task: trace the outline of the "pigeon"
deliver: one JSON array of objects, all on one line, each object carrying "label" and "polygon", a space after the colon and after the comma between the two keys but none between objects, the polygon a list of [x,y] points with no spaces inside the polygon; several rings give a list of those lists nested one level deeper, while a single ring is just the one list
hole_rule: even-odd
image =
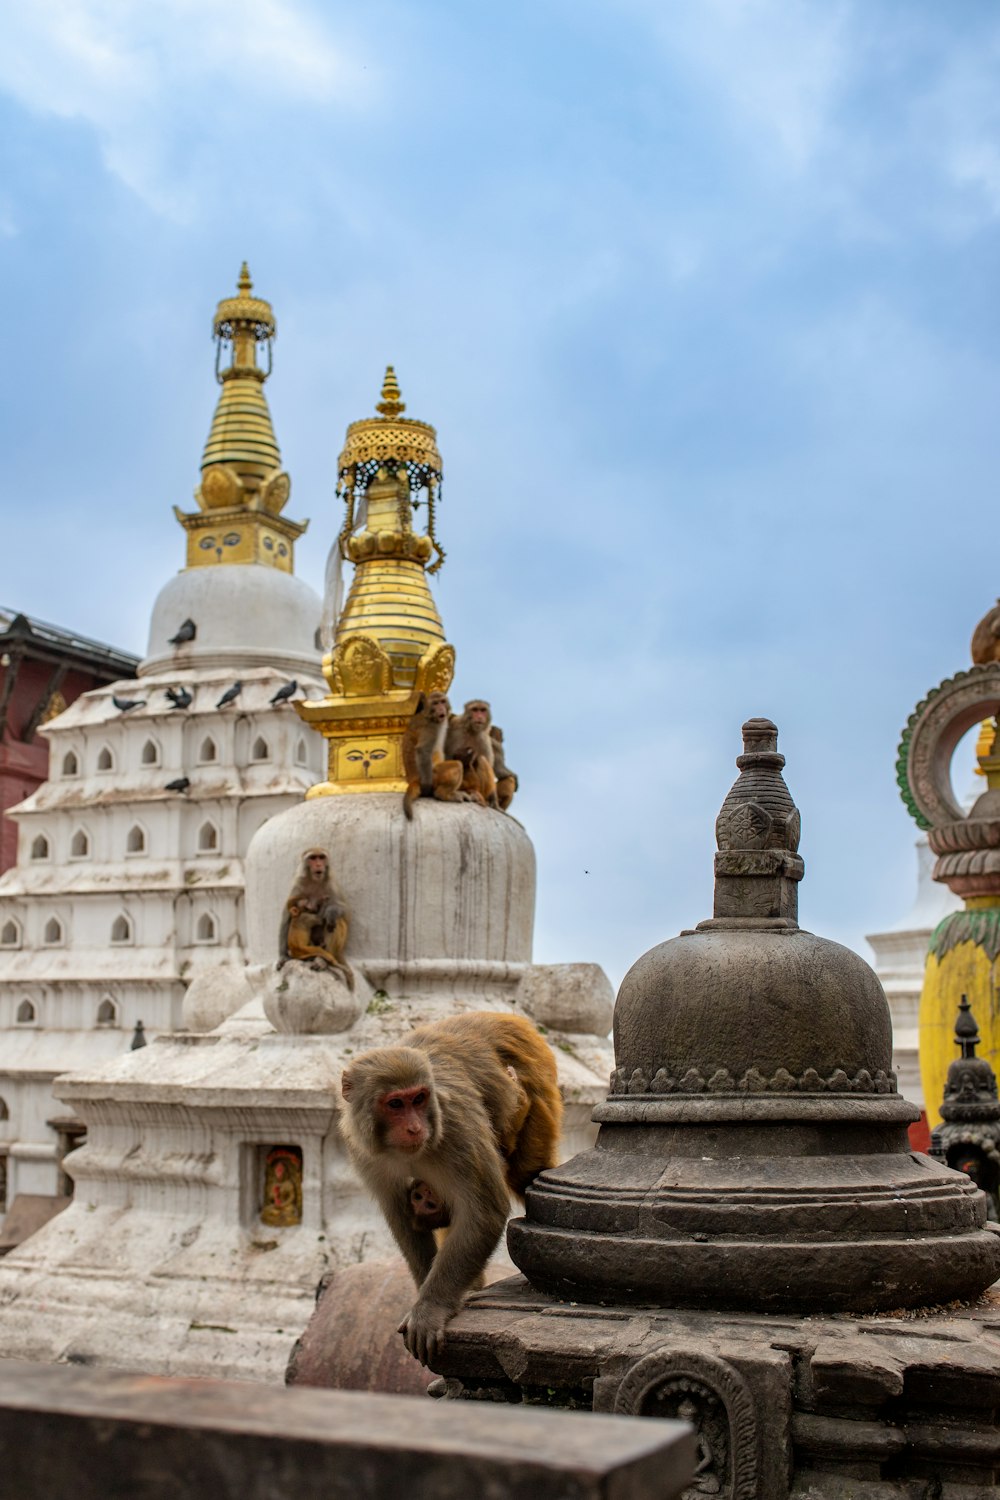
[{"label": "pigeon", "polygon": [[241,680],[237,680],[232,686],[225,691],[216,704],[216,708],[220,708],[232,702],[238,697],[242,690],[243,685]]},{"label": "pigeon", "polygon": [[288,682],[273,695],[269,701],[272,706],[288,701],[298,689],[298,685],[296,680],[292,680]]},{"label": "pigeon", "polygon": [[197,629],[196,624],[188,617],[182,624],[174,636],[170,638],[168,643],[175,646],[179,646],[191,641],[196,637]]},{"label": "pigeon", "polygon": [[137,1050],[146,1046],[147,1042],[145,1034],[144,1024],[141,1020],[137,1020],[130,1046],[130,1050]]},{"label": "pigeon", "polygon": [[124,713],[139,707],[145,706],[147,700],[139,700],[124,698],[113,693],[112,698],[113,705],[120,711]]},{"label": "pigeon", "polygon": [[166,695],[170,701],[173,708],[183,710],[188,708],[193,701],[193,695],[183,687],[175,689],[173,688],[166,688]]},{"label": "pigeon", "polygon": [[189,777],[183,776],[173,780],[165,786],[165,790],[179,793],[183,793],[187,791],[191,783]]}]

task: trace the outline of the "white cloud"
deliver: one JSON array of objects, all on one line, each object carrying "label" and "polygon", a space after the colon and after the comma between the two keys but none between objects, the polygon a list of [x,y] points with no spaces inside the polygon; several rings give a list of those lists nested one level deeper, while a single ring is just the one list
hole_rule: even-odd
[{"label": "white cloud", "polygon": [[827,0],[820,6],[809,0],[695,0],[664,6],[661,0],[625,0],[625,8],[642,13],[664,47],[713,84],[737,124],[750,126],[762,151],[777,151],[785,165],[796,171],[804,169],[822,146],[837,106],[850,54],[847,34],[851,8],[840,0]]},{"label": "white cloud", "polygon": [[142,5],[129,0],[53,0],[28,6],[16,0],[0,0],[4,45],[0,53],[0,87],[32,112],[86,122],[98,135],[106,166],[154,209],[174,217],[186,217],[192,210],[190,177],[195,165],[177,147],[187,127],[196,130],[200,145],[219,136],[242,107],[253,121],[263,106],[276,103],[357,107],[365,100],[372,73],[353,62],[348,47],[332,41],[320,21],[296,0],[154,0]]}]

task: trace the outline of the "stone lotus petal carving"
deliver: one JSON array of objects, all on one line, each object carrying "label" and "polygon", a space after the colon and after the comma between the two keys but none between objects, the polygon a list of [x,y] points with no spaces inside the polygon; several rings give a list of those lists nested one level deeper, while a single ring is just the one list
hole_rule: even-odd
[{"label": "stone lotus petal carving", "polygon": [[727,1068],[717,1068],[707,1080],[699,1070],[690,1067],[679,1080],[661,1065],[651,1076],[648,1070],[636,1068],[630,1073],[619,1067],[610,1074],[610,1094],[622,1094],[661,1096],[675,1093],[742,1094],[828,1093],[893,1094],[897,1091],[896,1073],[877,1070],[874,1075],[864,1067],[851,1077],[844,1069],[836,1068],[825,1079],[813,1068],[806,1069],[799,1077],[782,1067],[768,1078],[756,1068],[748,1069],[737,1080]]}]

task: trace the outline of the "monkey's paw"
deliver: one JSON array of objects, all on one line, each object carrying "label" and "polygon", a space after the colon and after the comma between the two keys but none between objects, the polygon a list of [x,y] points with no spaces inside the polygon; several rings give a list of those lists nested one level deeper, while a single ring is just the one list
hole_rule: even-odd
[{"label": "monkey's paw", "polygon": [[397,1331],[403,1335],[405,1346],[411,1355],[433,1370],[436,1357],[443,1348],[445,1327],[453,1315],[453,1309],[434,1303],[417,1303],[399,1325]]}]

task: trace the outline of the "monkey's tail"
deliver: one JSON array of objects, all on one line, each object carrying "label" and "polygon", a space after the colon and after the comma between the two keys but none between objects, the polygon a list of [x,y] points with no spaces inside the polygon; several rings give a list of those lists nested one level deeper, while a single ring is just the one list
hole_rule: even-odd
[{"label": "monkey's tail", "polygon": [[405,817],[412,822],[413,816],[413,801],[416,800],[409,788],[403,795],[403,810]]}]

